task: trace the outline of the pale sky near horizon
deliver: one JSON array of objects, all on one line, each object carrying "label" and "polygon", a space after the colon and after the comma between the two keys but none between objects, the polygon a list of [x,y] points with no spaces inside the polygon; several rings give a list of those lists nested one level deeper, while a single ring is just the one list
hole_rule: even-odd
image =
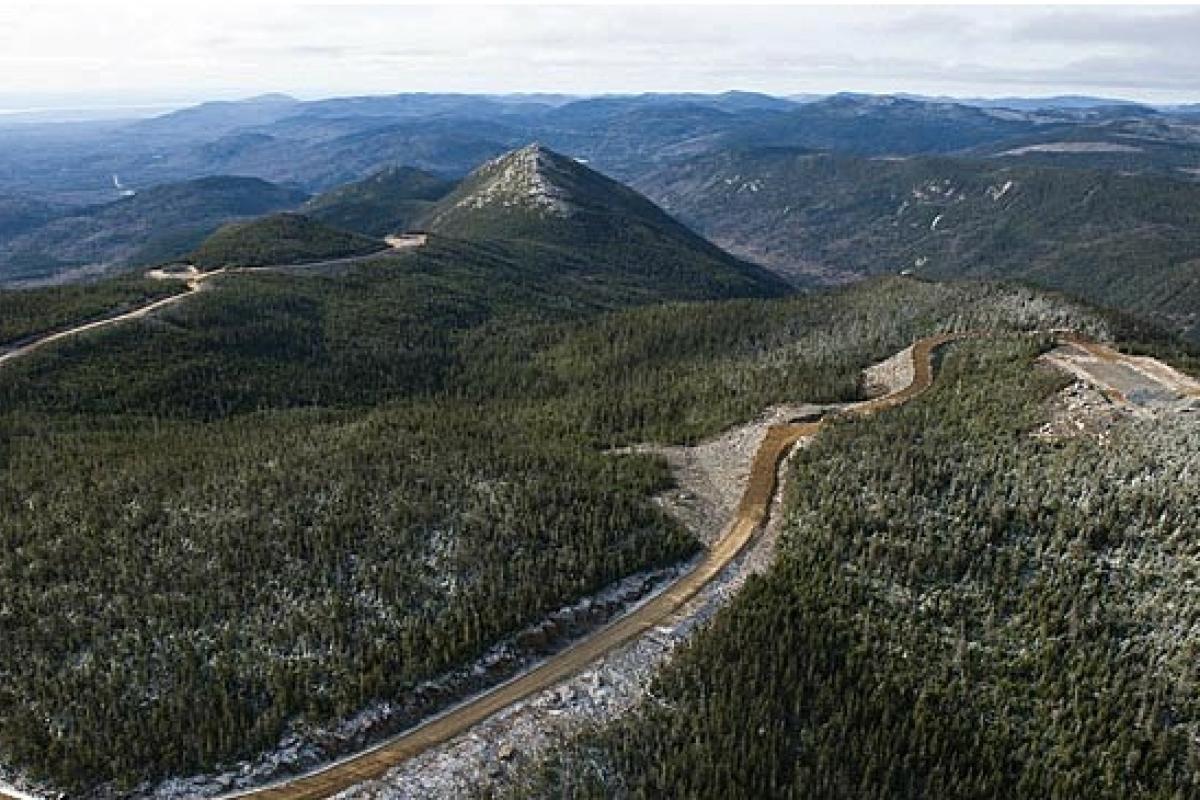
[{"label": "pale sky near horizon", "polygon": [[23,103],[47,105],[86,102],[191,100],[281,91],[303,97],[424,91],[603,93],[608,92],[757,90],[781,95],[843,91],[898,92],[976,96],[1087,94],[1162,102],[1200,102],[1200,8],[1115,6],[736,7],[732,6],[371,6],[256,2],[160,3],[101,0],[86,5],[5,3],[0,9],[0,107]]}]

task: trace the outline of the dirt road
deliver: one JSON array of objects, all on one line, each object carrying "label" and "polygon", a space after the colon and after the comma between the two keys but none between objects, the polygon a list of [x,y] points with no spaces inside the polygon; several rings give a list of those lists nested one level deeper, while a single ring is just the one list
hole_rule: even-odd
[{"label": "dirt road", "polygon": [[203,281],[216,273],[205,273],[199,278],[188,282],[188,291],[157,300],[124,313],[94,321],[40,337],[28,343],[9,350],[0,354],[0,366],[16,359],[30,354],[47,345],[86,333],[147,316],[148,314],[179,302],[200,288]]},{"label": "dirt road", "polygon": [[[797,440],[817,434],[825,422],[772,425],[755,455],[750,476],[735,517],[698,565],[652,600],[525,673],[478,696],[374,748],[329,765],[316,772],[278,784],[222,796],[219,800],[311,800],[327,798],[358,783],[382,777],[391,767],[461,733],[503,709],[576,674],[599,657],[662,624],[735,558],[766,520],[776,486],[778,465]],[[946,335],[920,340],[913,348],[914,380],[898,392],[857,405],[842,414],[866,415],[904,403],[929,387],[932,381],[932,351],[959,336]]]},{"label": "dirt road", "polygon": [[[798,440],[817,434],[829,419],[869,415],[901,405],[928,389],[933,379],[933,354],[943,344],[978,334],[943,334],[919,340],[912,346],[912,381],[905,387],[879,398],[857,404],[821,421],[773,425],[755,454],[749,478],[735,515],[722,534],[698,565],[644,605],[513,679],[464,702],[402,734],[362,752],[333,763],[311,773],[271,785],[222,796],[216,800],[313,800],[331,796],[356,784],[382,777],[390,768],[465,731],[503,709],[576,674],[599,657],[662,624],[720,572],[739,554],[766,520],[775,491],[780,462]],[[162,302],[130,313],[146,314]],[[0,790],[0,800],[12,797]]]},{"label": "dirt road", "polygon": [[[798,440],[819,433],[825,421],[772,425],[754,457],[748,482],[733,520],[697,566],[644,605],[515,678],[465,702],[380,745],[328,765],[312,773],[272,785],[222,796],[217,800],[312,800],[331,796],[358,783],[382,777],[391,767],[463,732],[501,710],[570,677],[606,653],[630,641],[663,623],[733,560],[765,522],[775,491],[779,463]],[[913,398],[932,385],[932,355],[937,347],[962,336],[942,335],[919,340],[912,348],[913,380],[909,385],[890,394],[846,409],[840,415],[864,415],[891,408]],[[153,304],[130,313],[144,315],[162,304]],[[129,316],[123,315],[102,324],[112,324]],[[0,800],[11,800],[1,789]]]},{"label": "dirt road", "polygon": [[[83,334],[144,317],[163,308],[176,304],[203,288],[206,283],[221,275],[270,272],[281,272],[305,269],[317,269],[349,265],[374,259],[398,250],[407,250],[422,246],[428,241],[424,233],[387,237],[386,241],[390,248],[369,254],[322,261],[280,265],[247,267],[225,267],[203,273],[194,267],[178,272],[156,269],[146,272],[147,277],[158,280],[178,280],[184,282],[187,291],[154,301],[129,311],[45,335],[24,344],[0,353],[0,367],[9,362],[30,354],[47,345]],[[0,793],[0,800],[4,800],[4,795]]]}]

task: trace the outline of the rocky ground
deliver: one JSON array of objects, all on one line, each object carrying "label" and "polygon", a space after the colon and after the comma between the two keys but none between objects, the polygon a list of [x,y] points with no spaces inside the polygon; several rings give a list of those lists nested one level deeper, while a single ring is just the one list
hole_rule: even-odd
[{"label": "rocky ground", "polygon": [[1111,358],[1100,358],[1074,345],[1065,345],[1045,354],[1039,361],[1043,368],[1060,370],[1074,377],[1074,381],[1055,396],[1049,406],[1049,419],[1031,435],[1049,441],[1086,437],[1094,438],[1103,444],[1110,443],[1116,426],[1134,419],[1149,420],[1175,415],[1189,416],[1200,414],[1200,398],[1196,394],[1194,380],[1153,359],[1115,355]]},{"label": "rocky ground", "polygon": [[1086,382],[1077,379],[1056,395],[1049,405],[1049,419],[1031,434],[1035,437],[1047,441],[1056,441],[1082,437],[1094,438],[1106,444],[1110,441],[1113,427],[1131,418],[1131,412],[1123,406],[1113,402],[1102,392]]},{"label": "rocky ground", "polygon": [[912,347],[910,346],[884,361],[865,369],[862,374],[861,383],[863,394],[870,398],[881,396],[900,389],[910,384],[915,376],[912,355]]},{"label": "rocky ground", "polygon": [[819,415],[834,407],[805,404],[773,406],[754,422],[739,426],[695,446],[674,446],[646,445],[623,449],[615,452],[640,452],[660,455],[668,462],[678,486],[654,498],[654,502],[682,521],[699,540],[707,546],[718,538],[725,524],[732,516],[746,486],[752,459],[770,426],[796,419]]}]

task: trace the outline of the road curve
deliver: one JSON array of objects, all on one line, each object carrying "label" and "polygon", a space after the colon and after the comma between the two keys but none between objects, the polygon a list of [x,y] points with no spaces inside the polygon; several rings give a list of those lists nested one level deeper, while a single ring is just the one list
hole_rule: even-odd
[{"label": "road curve", "polygon": [[[858,403],[816,422],[771,425],[753,460],[747,485],[734,517],[717,541],[696,566],[647,603],[560,652],[530,670],[369,749],[331,763],[309,773],[272,784],[220,796],[211,800],[313,800],[330,797],[359,783],[380,778],[392,767],[460,734],[503,709],[576,674],[602,656],[664,622],[719,573],[742,551],[766,520],[776,488],[779,463],[798,440],[815,435],[830,421],[869,415],[904,404],[931,387],[934,378],[933,355],[938,348],[953,341],[987,335],[980,333],[939,334],[918,340],[912,347],[913,377],[908,386],[875,399]],[[24,800],[29,795],[7,794],[0,788],[0,800]],[[1081,337],[1055,332],[1061,340],[1087,341]],[[152,306],[131,313],[148,313]]]},{"label": "road curve", "polygon": [[[176,275],[159,269],[151,270],[146,274],[160,280],[180,280],[185,282],[186,291],[150,302],[129,311],[82,324],[53,333],[43,335],[28,342],[0,353],[0,368],[9,362],[30,354],[47,345],[86,333],[144,317],[163,308],[176,304],[200,290],[211,279],[221,275],[233,274],[287,271],[301,269],[325,268],[362,262],[388,255],[395,251],[417,248],[425,244],[427,240],[423,234],[386,237],[389,248],[363,255],[321,261],[281,265],[246,267],[225,267],[205,272],[196,271],[193,266],[190,271]],[[0,792],[0,800],[5,800],[6,796]]]},{"label": "road curve", "polygon": [[[380,778],[392,767],[460,734],[498,712],[583,670],[588,664],[664,622],[723,570],[744,548],[766,521],[776,489],[779,464],[796,442],[819,432],[827,421],[771,425],[753,459],[748,482],[733,519],[716,542],[697,565],[648,602],[522,674],[464,702],[372,748],[334,762],[304,775],[245,791],[222,795],[211,800],[313,800],[330,797],[361,782]],[[868,415],[901,405],[929,388],[933,378],[932,355],[937,348],[965,334],[943,334],[918,340],[912,348],[913,378],[908,386],[882,397],[859,403],[827,418],[834,419]],[[148,313],[166,303],[159,301],[123,316],[71,330],[79,331]],[[28,795],[7,794],[0,788],[0,800],[21,800]],[[167,299],[177,301],[188,293]],[[70,330],[53,338],[73,334]],[[48,337],[32,346],[52,340]]]},{"label": "road curve", "polygon": [[[214,800],[313,800],[330,797],[354,785],[381,777],[392,767],[462,733],[505,708],[572,676],[600,657],[663,623],[727,566],[739,554],[765,522],[776,488],[779,463],[798,440],[817,434],[825,421],[771,425],[754,458],[748,482],[734,517],[705,557],[691,570],[645,604],[553,656],[536,667],[370,749],[333,763],[305,775],[254,789],[220,796]],[[928,388],[933,380],[932,352],[963,335],[953,334],[922,338],[913,346],[914,375],[909,386],[885,396],[858,404],[836,415],[841,418],[867,415],[903,404]]]}]

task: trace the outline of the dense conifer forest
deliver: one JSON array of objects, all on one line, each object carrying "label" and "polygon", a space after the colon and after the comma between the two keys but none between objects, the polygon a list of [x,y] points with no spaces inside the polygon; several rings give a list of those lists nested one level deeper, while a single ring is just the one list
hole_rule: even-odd
[{"label": "dense conifer forest", "polygon": [[89,284],[72,284],[22,291],[14,290],[0,291],[0,354],[10,344],[86,320],[106,316],[160,297],[165,297],[183,290],[182,286],[174,283],[129,277],[122,277]]},{"label": "dense conifer forest", "polygon": [[1196,573],[1200,476],[1195,472],[1200,423],[1185,416],[1125,422],[1106,440],[1085,436],[1050,443],[1030,436],[1067,378],[1034,364],[1038,341],[955,344],[944,358],[936,388],[915,402],[872,418],[837,423],[795,456],[778,561],[764,577],[754,579],[670,664],[640,711],[552,756],[514,792],[520,797],[868,798],[1186,798],[1200,794]]},{"label": "dense conifer forest", "polygon": [[191,262],[202,268],[215,268],[229,265],[250,266],[304,263],[363,255],[386,249],[386,245],[380,240],[335,228],[300,214],[280,213],[245,222],[227,224],[208,237],[191,255]]},{"label": "dense conifer forest", "polygon": [[647,456],[617,458],[603,452],[613,445],[643,440],[686,441],[711,434],[783,399],[838,400],[856,396],[859,369],[938,329],[1074,327],[1101,336],[1123,331],[1121,322],[1028,289],[884,279],[834,293],[767,301],[739,300],[612,310],[639,298],[620,287],[581,286],[570,271],[505,272],[508,261],[443,241],[419,254],[391,257],[328,274],[234,275],[150,319],[64,343],[5,366],[0,386],[0,639],[0,760],[83,796],[102,783],[117,787],[229,763],[272,747],[285,732],[343,717],[376,700],[403,697],[418,682],[470,660],[498,638],[628,573],[683,558],[698,545],[647,499],[670,483],[664,464]]}]

